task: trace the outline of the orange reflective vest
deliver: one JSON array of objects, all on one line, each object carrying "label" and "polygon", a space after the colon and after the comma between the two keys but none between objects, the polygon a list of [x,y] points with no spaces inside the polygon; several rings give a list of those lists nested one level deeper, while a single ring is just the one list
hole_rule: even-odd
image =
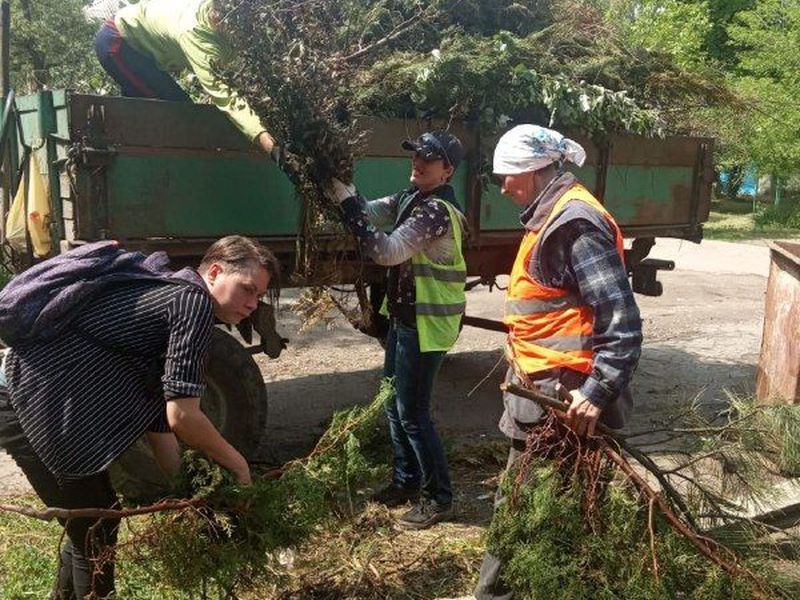
[{"label": "orange reflective vest", "polygon": [[511,273],[505,304],[505,322],[508,327],[507,350],[509,357],[522,373],[531,374],[545,370],[562,367],[589,374],[592,368],[594,315],[592,309],[582,302],[581,298],[570,290],[549,287],[535,280],[530,274],[529,266],[540,236],[570,201],[582,201],[604,215],[615,233],[617,249],[624,261],[623,237],[619,228],[611,215],[589,191],[580,184],[575,184],[556,201],[540,230],[527,232],[522,241]]}]

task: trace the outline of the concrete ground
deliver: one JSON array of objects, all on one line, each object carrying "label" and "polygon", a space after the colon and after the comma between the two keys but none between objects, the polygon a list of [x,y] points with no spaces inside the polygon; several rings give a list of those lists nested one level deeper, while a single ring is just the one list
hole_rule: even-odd
[{"label": "concrete ground", "polygon": [[[645,341],[642,357],[633,385],[637,406],[633,427],[639,429],[680,400],[698,396],[712,408],[724,395],[724,389],[753,393],[761,338],[769,258],[766,245],[705,241],[700,245],[673,240],[659,240],[651,256],[676,261],[676,271],[660,273],[665,295],[656,298],[637,296],[644,322]],[[264,460],[277,463],[304,453],[311,447],[333,411],[369,401],[379,381],[384,353],[378,343],[354,330],[342,319],[328,327],[318,326],[305,333],[297,333],[301,321],[291,310],[297,290],[289,290],[284,294],[279,315],[280,331],[292,340],[287,351],[276,361],[258,358],[268,388],[270,409],[262,451]],[[501,363],[503,334],[465,327],[455,348],[447,355],[436,387],[434,413],[444,436],[455,443],[499,435],[495,426],[503,409],[498,388],[504,369]],[[503,291],[480,288],[468,293],[468,315],[502,319]],[[28,489],[24,478],[5,454],[0,453],[0,495],[20,494]]]},{"label": "concrete ground", "polygon": [[[660,273],[665,295],[658,297],[637,296],[644,323],[645,346],[633,386],[638,409],[633,426],[639,428],[679,400],[700,396],[711,405],[724,396],[723,389],[753,392],[763,324],[764,301],[770,254],[766,246],[707,241],[700,245],[674,240],[659,240],[652,256],[676,261],[676,271]],[[377,387],[384,354],[378,344],[342,323],[327,331],[320,327],[303,335],[291,335],[299,320],[289,312],[291,302],[287,301],[280,317],[292,341],[288,352],[275,362],[262,363],[270,397],[270,416],[264,448],[266,459],[279,461],[307,450],[332,411],[369,399]],[[461,440],[497,435],[496,424],[503,410],[498,387],[505,369],[501,362],[504,334],[466,327],[454,349],[447,355],[435,389],[435,416],[444,435]],[[497,319],[502,319],[503,291],[481,288],[468,292],[468,315]]]}]

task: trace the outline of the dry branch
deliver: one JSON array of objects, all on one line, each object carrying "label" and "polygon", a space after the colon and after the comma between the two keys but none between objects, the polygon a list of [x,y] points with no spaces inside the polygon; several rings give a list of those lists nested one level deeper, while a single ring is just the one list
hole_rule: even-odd
[{"label": "dry branch", "polygon": [[[663,471],[645,454],[631,446],[620,433],[598,422],[597,429],[601,434],[588,439],[624,473],[646,500],[649,508],[648,522],[653,552],[653,568],[657,578],[659,570],[655,553],[654,532],[652,522],[652,510],[655,505],[673,529],[688,541],[703,556],[733,577],[744,577],[753,584],[753,592],[759,600],[774,598],[776,592],[758,575],[740,563],[737,556],[731,549],[699,532],[694,517],[677,491],[668,481],[667,472]],[[516,395],[534,401],[553,412],[559,419],[563,419],[567,406],[562,402],[539,392],[526,389],[514,384],[503,384],[501,388]],[[621,453],[620,448],[632,455],[644,468],[655,476],[662,485],[662,490],[683,515],[678,516],[662,494],[657,491],[641,476]],[[578,440],[575,445],[579,454],[584,441]],[[523,465],[517,479],[523,478],[525,469]],[[586,496],[590,498],[597,496],[590,489]]]},{"label": "dry branch", "polygon": [[48,522],[54,519],[62,519],[67,520],[81,518],[104,519],[123,519],[143,515],[163,512],[180,511],[192,508],[202,507],[207,503],[205,499],[196,499],[176,500],[170,499],[147,506],[128,509],[98,509],[94,508],[74,509],[66,509],[55,507],[49,507],[39,510],[30,507],[10,505],[0,505],[0,511],[18,514]]},{"label": "dry branch", "polygon": [[[651,458],[627,442],[623,435],[601,423],[597,423],[596,429],[609,438],[626,452],[632,456],[657,479],[670,500],[680,512],[683,518],[695,528],[697,527],[694,517],[680,494],[670,482],[664,473]],[[526,389],[514,384],[502,384],[501,389],[536,402],[561,414],[565,413],[567,408],[562,402],[538,392]]]}]

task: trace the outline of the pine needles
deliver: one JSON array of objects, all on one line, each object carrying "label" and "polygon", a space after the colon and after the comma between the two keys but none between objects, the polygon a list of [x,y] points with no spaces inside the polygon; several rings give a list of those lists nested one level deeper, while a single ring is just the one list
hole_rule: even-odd
[{"label": "pine needles", "polygon": [[[650,136],[687,129],[688,105],[710,105],[731,98],[719,76],[686,72],[666,56],[628,45],[591,2],[576,0],[537,1],[413,0],[213,0],[219,26],[232,49],[230,62],[217,65],[224,81],[247,102],[282,147],[280,166],[292,179],[302,207],[294,272],[299,281],[313,280],[322,250],[321,234],[342,234],[338,210],[324,194],[334,177],[348,183],[353,180],[355,159],[364,154],[366,134],[358,118],[379,116],[412,119],[462,119],[490,134],[512,123],[532,122],[575,131],[599,140],[619,131]],[[370,304],[359,297],[363,321],[371,311]],[[336,262],[339,257],[327,255],[327,262]]]},{"label": "pine needles", "polygon": [[[620,443],[640,457],[630,444],[639,434],[615,439],[606,435],[588,442],[573,435],[553,412],[530,433],[527,449],[503,481],[504,500],[490,528],[488,548],[507,563],[503,578],[519,598],[531,599],[633,598],[637,599],[680,598],[711,600],[758,598],[795,598],[800,591],[800,579],[776,567],[781,543],[797,549],[798,539],[769,525],[747,517],[746,508],[753,502],[768,498],[774,465],[787,463],[787,457],[796,456],[797,439],[791,437],[800,421],[799,407],[756,407],[750,402],[732,397],[730,410],[710,424],[690,410],[660,431],[674,441],[674,436],[688,438],[678,447],[693,448],[682,461],[673,457],[670,466],[641,464],[652,471],[656,468],[667,487],[661,495],[622,456],[615,446]],[[682,521],[683,508],[669,501],[678,482],[690,512]],[[694,529],[693,522],[702,522],[705,530]]]},{"label": "pine needles", "polygon": [[119,547],[118,554],[124,560],[147,563],[152,572],[176,588],[198,593],[210,587],[228,592],[279,580],[282,574],[278,556],[281,550],[298,546],[337,516],[352,516],[355,512],[353,501],[358,490],[385,473],[380,461],[375,461],[374,450],[382,437],[379,425],[386,400],[392,392],[392,382],[386,379],[370,405],[336,413],[328,429],[309,456],[286,464],[282,468],[255,479],[250,487],[237,486],[230,474],[197,453],[189,452],[184,457],[183,487],[186,494],[196,500],[205,500],[200,506],[177,513],[160,513],[139,524],[130,542]]}]

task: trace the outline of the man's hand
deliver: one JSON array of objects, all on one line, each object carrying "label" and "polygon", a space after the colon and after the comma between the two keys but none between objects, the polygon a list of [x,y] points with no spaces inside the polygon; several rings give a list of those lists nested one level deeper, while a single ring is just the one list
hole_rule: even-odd
[{"label": "man's hand", "polygon": [[201,410],[199,397],[187,397],[167,400],[167,421],[177,438],[190,447],[200,450],[213,460],[232,472],[240,484],[248,485],[252,482],[249,467],[246,460],[231,444],[226,441],[216,428]]},{"label": "man's hand", "polygon": [[590,437],[594,435],[596,425],[602,411],[603,410],[593,404],[578,390],[574,390],[569,393],[572,399],[570,406],[566,414],[566,423],[580,436],[586,436]]},{"label": "man's hand", "polygon": [[273,142],[269,153],[270,157],[278,167],[290,180],[295,185],[299,185],[298,170],[300,167],[299,157],[291,152],[287,147]]},{"label": "man's hand", "polygon": [[250,471],[249,466],[245,461],[241,467],[232,470],[233,473],[236,479],[239,484],[244,486],[248,486],[252,484],[252,480]]},{"label": "man's hand", "polygon": [[357,195],[357,190],[353,184],[346,184],[336,178],[333,178],[329,186],[325,190],[325,194],[333,203],[340,204],[345,200]]},{"label": "man's hand", "polygon": [[275,146],[275,140],[268,132],[264,131],[257,136],[256,141],[257,145],[266,153],[271,155],[273,150]]}]

